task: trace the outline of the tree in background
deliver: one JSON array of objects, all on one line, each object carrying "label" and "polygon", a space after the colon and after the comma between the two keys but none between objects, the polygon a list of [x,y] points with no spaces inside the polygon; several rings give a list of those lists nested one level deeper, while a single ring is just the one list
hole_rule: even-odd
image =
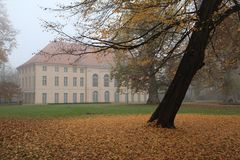
[{"label": "tree in background", "polygon": [[[240,0],[204,0],[200,1],[190,0],[183,0],[177,1],[173,0],[153,1],[155,0],[143,1],[127,1],[123,0],[103,1],[94,0],[94,1],[83,0],[75,2],[67,6],[60,6],[59,11],[63,11],[64,15],[70,14],[67,24],[71,24],[70,18],[75,16],[73,25],[76,30],[75,35],[67,33],[63,25],[54,23],[46,23],[47,28],[59,33],[60,37],[65,40],[98,48],[94,53],[103,51],[112,48],[112,49],[132,51],[144,45],[152,42],[161,36],[163,39],[161,53],[165,58],[161,61],[166,63],[172,55],[183,54],[175,75],[163,99],[150,118],[148,122],[155,123],[158,127],[171,128],[175,128],[174,120],[184,98],[188,88],[194,76],[204,65],[205,51],[214,34],[215,29],[227,18],[232,14],[240,11]],[[155,17],[160,20],[156,23],[149,23],[144,32],[140,35],[134,35],[118,41],[122,29],[129,28],[133,29],[130,24],[137,19],[144,19],[147,15],[149,19]],[[130,11],[134,11],[129,19],[122,21],[122,17]],[[171,38],[164,39],[165,33],[172,34]],[[157,72],[160,68],[155,68]]]},{"label": "tree in background", "polygon": [[10,102],[14,99],[13,98],[17,99],[14,101],[18,101],[21,94],[21,91],[20,86],[15,83],[11,82],[1,81],[0,84],[0,98],[4,100],[4,101],[9,103]]},{"label": "tree in background", "polygon": [[12,27],[7,15],[6,10],[2,1],[3,0],[0,0],[0,34],[0,63],[6,62],[7,60],[7,55],[11,53],[11,51],[16,45],[16,39],[15,41],[16,32]]},{"label": "tree in background", "polygon": [[18,77],[16,70],[15,70],[8,65],[6,64],[4,64],[4,68],[0,73],[0,103],[8,103],[13,102],[11,101],[17,102],[21,100],[21,89],[19,84]]}]

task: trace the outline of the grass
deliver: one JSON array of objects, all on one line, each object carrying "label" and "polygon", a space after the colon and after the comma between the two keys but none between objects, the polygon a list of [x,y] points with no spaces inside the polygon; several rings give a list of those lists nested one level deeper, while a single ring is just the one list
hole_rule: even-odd
[{"label": "grass", "polygon": [[[80,116],[103,115],[121,115],[142,114],[151,114],[154,110],[156,106],[152,105],[147,105],[133,104],[129,105],[123,104],[62,104],[60,105],[20,105],[4,106],[0,106],[0,118],[42,118],[73,117]],[[186,114],[184,113],[191,114],[197,114],[218,115],[240,115],[240,107],[223,107],[201,106],[200,104],[194,105],[190,104],[185,104],[180,108],[179,113]]]}]

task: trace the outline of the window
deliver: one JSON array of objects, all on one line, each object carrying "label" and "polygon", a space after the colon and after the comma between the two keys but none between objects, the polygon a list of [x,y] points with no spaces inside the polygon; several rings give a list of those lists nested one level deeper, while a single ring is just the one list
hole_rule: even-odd
[{"label": "window", "polygon": [[31,88],[31,77],[29,77],[29,88]]},{"label": "window", "polygon": [[24,78],[22,78],[22,88],[24,88]]},{"label": "window", "polygon": [[119,87],[119,83],[117,79],[114,79],[114,87]]},{"label": "window", "polygon": [[73,68],[73,72],[76,73],[77,71],[77,67],[75,65]]},{"label": "window", "polygon": [[45,86],[47,85],[47,76],[42,76],[42,85]]},{"label": "window", "polygon": [[82,68],[80,68],[80,73],[84,73],[84,69]]},{"label": "window", "polygon": [[104,87],[109,87],[109,79],[110,79],[108,74],[105,74],[104,77]]},{"label": "window", "polygon": [[84,85],[84,78],[82,77],[80,77],[80,87],[83,87]]},{"label": "window", "polygon": [[109,91],[105,91],[104,96],[105,102],[110,102],[110,98],[109,95],[110,95]]},{"label": "window", "polygon": [[115,96],[115,103],[119,103],[119,92],[116,91],[115,94],[114,98]]},{"label": "window", "polygon": [[77,77],[73,77],[73,86],[77,86]]},{"label": "window", "polygon": [[33,81],[32,87],[35,88],[35,76],[32,77]]},{"label": "window", "polygon": [[73,103],[77,103],[77,93],[73,93]]},{"label": "window", "polygon": [[54,95],[54,99],[55,103],[59,103],[59,93],[55,93]]},{"label": "window", "polygon": [[93,102],[96,102],[94,103],[98,102],[98,93],[99,92],[95,91],[93,93]]},{"label": "window", "polygon": [[42,71],[47,71],[47,66],[43,65],[45,66],[42,66]]},{"label": "window", "polygon": [[141,96],[139,92],[138,94],[138,102],[142,101],[141,100]]},{"label": "window", "polygon": [[55,86],[59,86],[59,77],[57,76],[55,76]]},{"label": "window", "polygon": [[57,66],[55,66],[55,72],[59,72],[59,67]]},{"label": "window", "polygon": [[64,86],[68,86],[68,77],[64,77]]},{"label": "window", "polygon": [[68,67],[64,67],[64,72],[68,72]]},{"label": "window", "polygon": [[92,76],[92,80],[93,84],[92,83],[93,87],[98,87],[98,76],[99,75],[95,74]]},{"label": "window", "polygon": [[25,79],[25,88],[29,87],[27,86],[28,82],[28,80],[26,76]]},{"label": "window", "polygon": [[134,102],[134,93],[132,93],[131,96],[131,101]]},{"label": "window", "polygon": [[43,104],[47,104],[47,93],[42,93],[42,102]]},{"label": "window", "polygon": [[83,103],[84,101],[84,93],[80,93],[80,103]]},{"label": "window", "polygon": [[128,93],[126,93],[125,96],[125,103],[129,104],[128,103],[129,101],[128,98]]},{"label": "window", "polygon": [[64,103],[68,103],[68,93],[64,93]]}]

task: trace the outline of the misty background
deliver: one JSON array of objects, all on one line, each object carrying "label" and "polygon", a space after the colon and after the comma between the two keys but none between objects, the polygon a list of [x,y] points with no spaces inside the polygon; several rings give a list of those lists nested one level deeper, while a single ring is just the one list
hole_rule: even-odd
[{"label": "misty background", "polygon": [[44,11],[41,7],[54,8],[59,3],[70,3],[70,1],[64,0],[26,0],[22,1],[16,0],[3,0],[3,4],[4,3],[7,10],[8,17],[14,29],[16,29],[18,33],[16,37],[17,43],[17,48],[15,48],[9,57],[9,62],[11,66],[15,68],[22,64],[32,57],[32,55],[40,50],[48,44],[48,42],[54,39],[54,35],[45,31],[41,24],[41,20],[48,20],[54,18],[52,14],[48,11]]}]

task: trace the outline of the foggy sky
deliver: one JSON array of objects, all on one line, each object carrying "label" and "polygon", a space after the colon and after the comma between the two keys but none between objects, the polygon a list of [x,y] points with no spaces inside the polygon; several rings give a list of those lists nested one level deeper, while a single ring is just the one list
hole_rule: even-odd
[{"label": "foggy sky", "polygon": [[13,67],[17,67],[25,62],[33,56],[33,53],[36,53],[47,45],[50,41],[54,39],[54,35],[45,31],[41,26],[41,22],[40,19],[53,19],[53,14],[43,10],[39,7],[55,7],[57,3],[68,2],[70,1],[66,0],[22,0],[24,1],[16,0],[3,0],[8,13],[8,17],[12,24],[15,29],[19,32],[17,36],[17,48],[13,50],[12,54],[9,57],[9,62]]}]

